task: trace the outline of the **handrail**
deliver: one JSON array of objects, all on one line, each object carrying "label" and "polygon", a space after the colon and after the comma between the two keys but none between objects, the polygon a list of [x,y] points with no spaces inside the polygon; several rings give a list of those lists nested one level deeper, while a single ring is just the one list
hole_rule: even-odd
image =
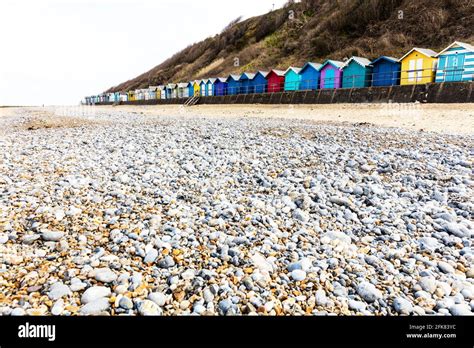
[{"label": "handrail", "polygon": [[[250,85],[242,85],[232,86],[224,85],[221,87],[196,91],[188,100],[194,100],[195,97],[208,96],[242,95],[251,94],[273,93],[287,91],[328,89],[341,88],[355,88],[359,87],[403,85],[407,84],[414,85],[425,84],[429,82],[433,82],[460,81],[465,72],[464,68],[455,68],[440,69],[434,68],[421,69],[399,70],[388,72],[369,72],[366,74],[343,74],[339,77],[327,77],[315,79],[307,79],[299,81],[289,81],[277,83]],[[165,98],[161,96],[157,98],[157,93],[148,94],[145,92],[138,93],[134,95],[134,100],[149,100],[154,95],[153,99],[166,99],[185,98],[190,93],[183,88],[182,93],[175,89],[169,98],[168,93],[163,90],[161,94],[165,93]],[[105,95],[86,97],[86,105],[88,100],[90,104],[106,102],[127,101],[120,98],[119,96],[119,100],[112,99]],[[130,101],[130,95],[126,98]],[[443,71],[440,77],[440,71]]]}]

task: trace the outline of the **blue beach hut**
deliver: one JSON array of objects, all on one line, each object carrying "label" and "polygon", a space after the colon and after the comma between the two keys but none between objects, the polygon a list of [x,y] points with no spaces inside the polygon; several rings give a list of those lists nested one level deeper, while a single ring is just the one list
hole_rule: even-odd
[{"label": "blue beach hut", "polygon": [[315,90],[319,88],[320,71],[322,64],[317,63],[307,62],[303,67],[300,72],[301,80],[299,88],[301,90]]},{"label": "blue beach hut", "polygon": [[208,95],[207,90],[207,85],[208,79],[203,79],[205,80],[201,80],[199,85],[200,87],[200,95],[202,96],[206,96]]},{"label": "blue beach hut", "polygon": [[254,77],[251,81],[251,85],[255,93],[266,93],[268,89],[268,82],[267,77],[269,73],[270,72],[262,71],[258,71],[254,76]]},{"label": "blue beach hut", "polygon": [[370,60],[362,57],[353,56],[348,60],[344,64],[342,68],[343,73],[342,88],[358,88],[369,87],[372,79],[372,68]]},{"label": "blue beach hut", "polygon": [[227,80],[228,79],[220,77],[222,78],[217,78],[215,83],[214,84],[214,95],[217,96],[222,96],[226,95],[227,89]]},{"label": "blue beach hut", "polygon": [[392,57],[382,56],[370,63],[373,67],[372,82],[372,86],[385,86],[400,85],[401,65],[398,59]]},{"label": "blue beach hut", "polygon": [[255,76],[255,74],[251,73],[243,73],[240,77],[240,93],[243,94],[249,94],[254,92],[253,86],[251,82]]},{"label": "blue beach hut", "polygon": [[436,55],[438,62],[435,81],[439,82],[470,81],[474,81],[474,46],[466,43],[456,41]]},{"label": "blue beach hut", "polygon": [[228,95],[234,95],[239,94],[240,90],[240,76],[238,75],[232,75],[232,74],[228,76],[227,81],[227,85]]},{"label": "blue beach hut", "polygon": [[189,97],[194,96],[194,81],[190,81],[189,83],[188,81],[188,95],[191,96]]},{"label": "blue beach hut", "polygon": [[217,79],[218,78],[209,78],[206,83],[206,95],[209,96],[214,96],[214,84],[216,83]]}]

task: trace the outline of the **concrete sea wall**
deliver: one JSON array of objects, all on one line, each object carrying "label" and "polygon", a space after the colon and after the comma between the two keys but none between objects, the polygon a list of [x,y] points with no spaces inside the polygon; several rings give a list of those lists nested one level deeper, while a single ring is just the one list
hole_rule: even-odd
[{"label": "concrete sea wall", "polygon": [[[342,103],[411,103],[415,102],[428,103],[470,103],[474,102],[474,82],[450,82],[448,83],[437,83],[418,85],[405,86],[375,87],[344,89],[329,89],[302,91],[280,92],[274,93],[252,94],[200,97],[198,104],[319,104]],[[158,100],[145,100],[126,102],[121,102],[120,105],[151,105],[184,104],[187,98],[176,98],[178,99]],[[113,104],[111,103],[99,103],[102,105]]]}]

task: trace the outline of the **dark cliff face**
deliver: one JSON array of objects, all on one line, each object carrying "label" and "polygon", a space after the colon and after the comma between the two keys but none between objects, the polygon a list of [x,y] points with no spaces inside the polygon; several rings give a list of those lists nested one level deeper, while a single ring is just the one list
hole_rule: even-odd
[{"label": "dark cliff face", "polygon": [[[424,47],[439,51],[454,41],[474,42],[474,0],[305,0],[296,4],[289,2],[285,7],[262,16],[231,24],[219,34],[188,47],[146,73],[112,88],[108,92],[132,90],[165,83],[186,81],[208,77],[226,76],[231,73],[240,73],[246,71],[267,70],[273,68],[285,69],[290,65],[301,66],[307,61],[321,62],[327,58],[339,60],[355,55],[366,57],[372,59],[381,55],[400,57],[414,47]],[[237,58],[239,65],[235,66]]]}]

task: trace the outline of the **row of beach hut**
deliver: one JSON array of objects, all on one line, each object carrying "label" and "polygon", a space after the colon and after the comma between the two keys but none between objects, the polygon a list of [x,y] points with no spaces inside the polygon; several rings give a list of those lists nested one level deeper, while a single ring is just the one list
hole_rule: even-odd
[{"label": "row of beach hut", "polygon": [[188,98],[194,96],[217,96],[254,93],[271,93],[285,91],[308,90],[343,88],[360,88],[372,86],[383,86],[406,85],[474,80],[474,46],[466,43],[456,41],[437,54],[432,49],[414,48],[408,52],[400,59],[386,56],[382,56],[372,61],[366,58],[353,56],[345,61],[327,60],[323,63],[308,62],[302,68],[290,67],[285,71],[278,70],[262,71],[237,75],[232,74],[224,78],[211,78],[181,83],[157,86],[126,92],[109,93],[96,96],[86,97],[86,103],[90,104],[106,102],[117,102],[158,99]]}]

